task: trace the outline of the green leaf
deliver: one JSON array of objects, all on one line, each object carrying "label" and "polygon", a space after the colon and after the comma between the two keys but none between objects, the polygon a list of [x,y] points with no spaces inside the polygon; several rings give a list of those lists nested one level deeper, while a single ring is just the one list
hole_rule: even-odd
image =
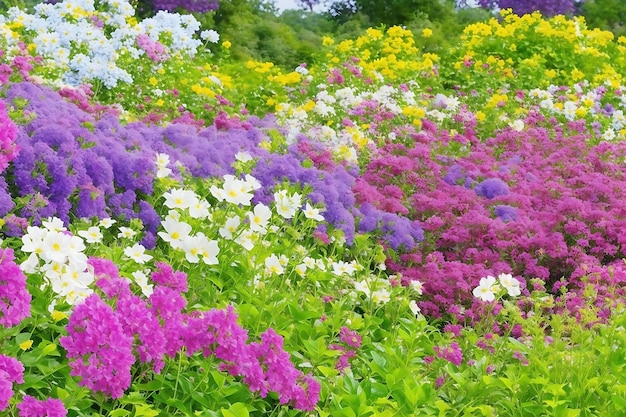
[{"label": "green leaf", "polygon": [[137,404],[135,407],[135,412],[134,417],[154,417],[158,415],[159,415],[159,411],[153,409],[151,405],[147,405]]},{"label": "green leaf", "polygon": [[124,409],[117,409],[107,414],[111,417],[124,417],[129,415],[132,413],[128,410]]}]

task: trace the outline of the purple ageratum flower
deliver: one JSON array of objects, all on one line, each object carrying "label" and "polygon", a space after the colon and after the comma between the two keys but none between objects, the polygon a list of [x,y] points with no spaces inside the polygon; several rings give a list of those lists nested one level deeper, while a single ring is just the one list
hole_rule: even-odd
[{"label": "purple ageratum flower", "polygon": [[509,190],[508,186],[505,182],[498,178],[488,178],[477,185],[474,189],[475,193],[479,196],[484,197],[488,199],[492,199],[498,196],[503,196],[509,194]]},{"label": "purple ageratum flower", "polygon": [[465,181],[465,176],[462,167],[457,164],[452,165],[443,179],[446,184],[452,185],[463,184]]},{"label": "purple ageratum flower", "polygon": [[498,205],[494,207],[494,211],[497,217],[504,222],[514,221],[517,220],[518,214],[518,209],[515,207],[507,205]]},{"label": "purple ageratum flower", "polygon": [[4,326],[9,327],[19,324],[25,318],[30,316],[30,305],[32,297],[27,289],[25,276],[18,265],[14,261],[14,254],[12,249],[0,249],[0,324]]},{"label": "purple ageratum flower", "polygon": [[133,353],[133,338],[124,333],[124,329],[113,309],[108,305],[96,294],[92,294],[82,303],[76,306],[67,326],[68,335],[60,338],[61,345],[66,349],[72,376],[80,376],[79,386],[85,386],[94,391],[99,391],[112,398],[120,398],[131,383],[131,368],[135,361]]},{"label": "purple ageratum flower", "polygon": [[67,415],[67,411],[62,401],[58,399],[50,398],[42,401],[28,395],[24,395],[21,403],[17,407],[19,410],[19,417],[64,417]]}]

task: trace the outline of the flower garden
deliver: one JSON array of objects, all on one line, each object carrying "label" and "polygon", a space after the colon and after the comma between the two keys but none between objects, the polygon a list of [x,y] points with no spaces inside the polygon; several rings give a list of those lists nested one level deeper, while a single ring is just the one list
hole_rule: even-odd
[{"label": "flower garden", "polygon": [[316,62],[285,71],[270,62],[236,62],[227,52],[236,39],[224,39],[189,15],[161,12],[140,21],[125,0],[68,0],[55,4],[39,4],[30,12],[14,8],[0,18],[0,221],[0,411],[10,416],[196,416],[219,417],[272,416],[618,416],[626,410],[626,207],[626,38],[586,26],[582,18],[518,16],[506,10],[489,21],[468,25],[453,48],[434,54],[416,48],[433,36],[430,28],[416,34],[399,26],[367,29],[359,38],[339,41],[325,36]]}]

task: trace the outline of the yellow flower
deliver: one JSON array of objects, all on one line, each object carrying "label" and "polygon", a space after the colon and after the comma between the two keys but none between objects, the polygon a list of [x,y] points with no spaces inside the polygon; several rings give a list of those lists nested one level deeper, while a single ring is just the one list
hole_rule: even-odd
[{"label": "yellow flower", "polygon": [[19,344],[20,349],[24,350],[25,351],[31,348],[33,344],[33,340],[29,340],[23,342]]},{"label": "yellow flower", "polygon": [[581,71],[576,68],[571,72],[571,76],[574,81],[577,81],[583,79],[585,76],[585,74]]},{"label": "yellow flower", "polygon": [[164,100],[160,99],[156,102],[157,107],[158,105],[159,107],[164,105]]},{"label": "yellow flower", "polygon": [[486,118],[486,114],[481,111],[477,111],[476,114],[476,119],[480,122],[486,121],[485,120]]},{"label": "yellow flower", "polygon": [[57,322],[67,318],[67,315],[63,312],[55,310],[51,313],[51,316],[54,322]]},{"label": "yellow flower", "polygon": [[232,45],[233,44],[229,41],[224,41],[222,44],[222,45],[225,49],[229,49]]},{"label": "yellow flower", "polygon": [[158,82],[158,81],[155,77],[151,77],[149,80],[149,82],[152,86],[156,86]]},{"label": "yellow flower", "polygon": [[325,36],[322,38],[322,42],[323,46],[329,46],[334,44],[334,40],[331,37]]},{"label": "yellow flower", "polygon": [[432,30],[428,28],[426,28],[422,30],[422,35],[424,38],[428,38],[432,36]]}]

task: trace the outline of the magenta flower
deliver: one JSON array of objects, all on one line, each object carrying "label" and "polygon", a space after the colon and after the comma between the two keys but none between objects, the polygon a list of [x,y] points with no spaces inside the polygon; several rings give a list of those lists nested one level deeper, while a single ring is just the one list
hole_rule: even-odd
[{"label": "magenta flower", "polygon": [[10,398],[11,399],[13,395],[12,383],[16,383],[20,384],[24,382],[23,376],[24,368],[21,362],[14,358],[4,355],[0,355],[0,411],[4,410],[8,407]]},{"label": "magenta flower", "polygon": [[26,287],[26,278],[20,268],[14,261],[14,255],[12,249],[0,249],[0,324],[9,327],[19,324],[25,318],[30,316],[30,304],[32,298]]},{"label": "magenta flower", "polygon": [[67,415],[67,411],[62,401],[58,399],[50,398],[42,401],[28,395],[24,395],[22,402],[18,404],[19,414],[20,417],[64,417]]}]

